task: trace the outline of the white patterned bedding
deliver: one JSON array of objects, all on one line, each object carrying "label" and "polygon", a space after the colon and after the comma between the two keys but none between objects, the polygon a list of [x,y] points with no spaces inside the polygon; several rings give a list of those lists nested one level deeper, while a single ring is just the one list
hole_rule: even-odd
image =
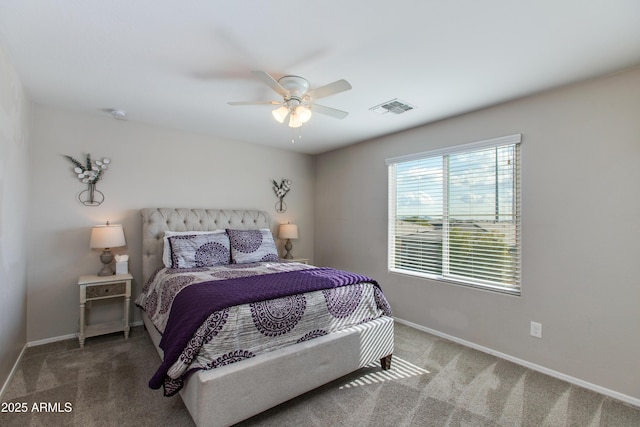
[{"label": "white patterned bedding", "polygon": [[[378,285],[366,282],[337,288],[298,294],[272,300],[234,306],[212,313],[197,331],[178,359],[169,367],[164,381],[165,395],[173,395],[181,388],[184,377],[195,370],[215,368],[350,327],[392,313]],[[184,288],[196,283],[317,268],[296,262],[262,262],[247,264],[234,264],[212,267],[184,269],[161,269],[149,280],[136,302],[146,313],[159,332],[164,333],[175,296]]]}]

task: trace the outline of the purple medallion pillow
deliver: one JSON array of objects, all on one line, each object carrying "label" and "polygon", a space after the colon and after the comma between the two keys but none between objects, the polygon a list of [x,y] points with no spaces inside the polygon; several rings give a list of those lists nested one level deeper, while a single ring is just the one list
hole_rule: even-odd
[{"label": "purple medallion pillow", "polygon": [[172,236],[168,238],[171,256],[171,268],[183,268],[206,267],[229,264],[230,262],[230,244],[228,235],[224,233],[215,233],[211,234],[202,234],[180,235]]},{"label": "purple medallion pillow", "polygon": [[267,229],[253,230],[236,230],[228,229],[226,230],[230,240],[231,256],[232,263],[239,264],[267,261],[278,261],[278,255],[274,240],[271,231]]},{"label": "purple medallion pillow", "polygon": [[193,235],[206,234],[225,233],[225,229],[217,229],[219,230],[207,231],[165,231],[163,239],[163,263],[166,268],[171,268],[172,266],[171,251],[169,241],[169,237],[179,235]]}]

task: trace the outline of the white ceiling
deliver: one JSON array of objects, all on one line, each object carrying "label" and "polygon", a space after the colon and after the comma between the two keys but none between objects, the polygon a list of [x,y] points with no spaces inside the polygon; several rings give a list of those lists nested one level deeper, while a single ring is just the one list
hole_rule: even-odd
[{"label": "white ceiling", "polygon": [[[411,0],[324,0],[320,1],[280,0],[63,0],[0,0],[0,39],[7,49],[29,95],[37,103],[105,115],[110,107],[126,110],[130,120],[313,154],[398,131],[565,84],[640,64],[640,1],[636,0]],[[277,78],[290,73],[307,78],[313,88],[344,78],[352,84],[353,90],[322,99],[319,103],[351,112],[343,121],[316,114],[300,129],[301,139],[291,144],[292,129],[273,120],[269,106],[228,106],[227,101],[278,100],[278,95],[251,75],[251,70],[265,70]],[[402,115],[379,115],[368,109],[396,97],[417,107]]]}]

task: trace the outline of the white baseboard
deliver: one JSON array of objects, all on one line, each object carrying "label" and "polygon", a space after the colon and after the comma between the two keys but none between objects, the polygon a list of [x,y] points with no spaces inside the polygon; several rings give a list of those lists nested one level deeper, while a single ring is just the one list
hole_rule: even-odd
[{"label": "white baseboard", "polygon": [[434,335],[480,351],[517,364],[576,385],[613,398],[640,408],[640,399],[629,396],[624,394],[565,374],[504,353],[443,333],[399,318],[393,318],[397,322]]},{"label": "white baseboard", "polygon": [[61,336],[48,338],[39,340],[31,341],[27,342],[27,347],[33,347],[47,344],[55,342],[62,341],[70,339],[77,339],[78,335],[77,333],[73,333],[75,334],[70,334]]},{"label": "white baseboard", "polygon": [[5,382],[0,390],[0,400],[1,400],[8,386],[11,382],[13,378],[21,360],[27,348],[27,345],[25,344],[22,349],[19,355],[14,364],[12,369],[9,374]]},{"label": "white baseboard", "polygon": [[[78,333],[70,334],[61,336],[48,338],[40,340],[31,341],[27,343],[27,347],[32,347],[51,343],[71,339],[77,339]],[[138,320],[140,321],[130,322],[130,327],[140,326],[143,325],[143,320]]]},{"label": "white baseboard", "polygon": [[[72,333],[74,334],[69,334],[61,336],[48,338],[34,341],[29,341],[26,346],[31,347],[37,346],[70,339],[77,339],[79,333]],[[143,325],[143,320],[138,320],[140,321],[130,322],[130,327],[141,326]]]}]

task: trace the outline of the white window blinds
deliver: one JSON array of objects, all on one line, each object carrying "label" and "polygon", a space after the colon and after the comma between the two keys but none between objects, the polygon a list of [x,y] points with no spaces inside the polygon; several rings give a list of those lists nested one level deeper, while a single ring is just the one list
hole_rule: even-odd
[{"label": "white window blinds", "polygon": [[389,230],[388,265],[390,271],[443,280],[515,294],[520,294],[520,149],[521,135],[517,134],[485,141],[457,146],[447,149],[387,159],[389,174]]}]

